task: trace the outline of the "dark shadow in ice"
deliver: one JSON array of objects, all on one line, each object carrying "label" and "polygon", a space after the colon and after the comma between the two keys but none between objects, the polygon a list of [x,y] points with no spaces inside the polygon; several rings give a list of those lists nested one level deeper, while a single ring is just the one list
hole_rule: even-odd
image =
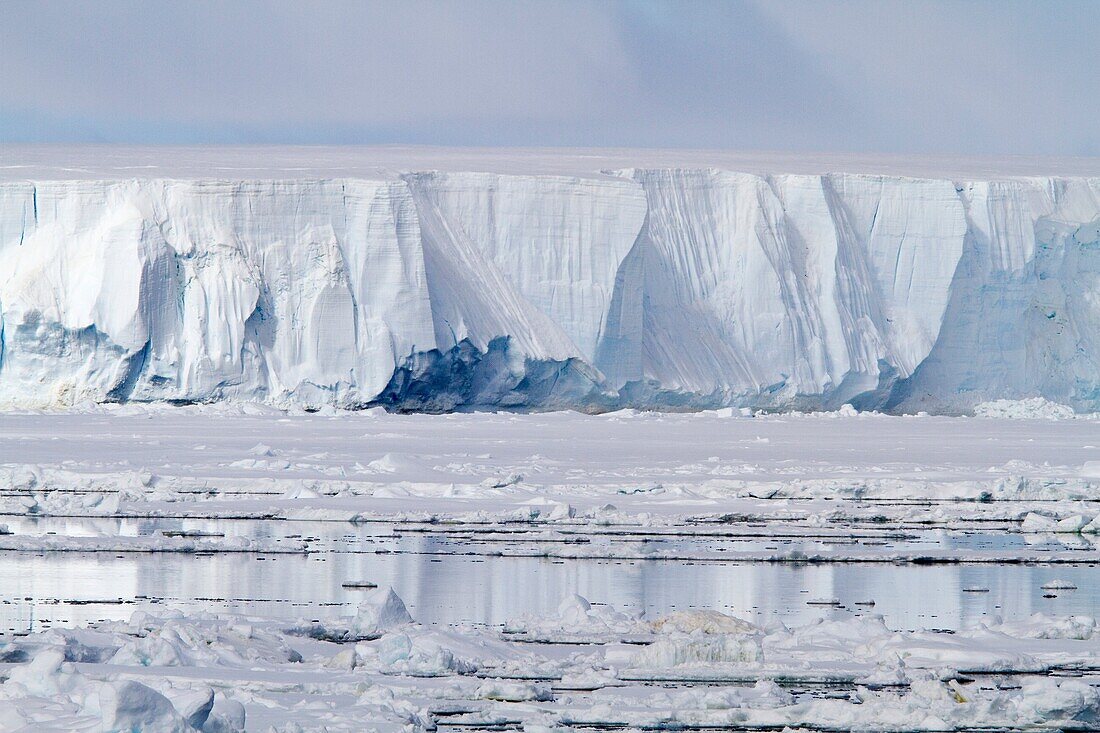
[{"label": "dark shadow in ice", "polygon": [[555,409],[588,405],[595,409],[612,409],[615,395],[603,392],[601,375],[579,359],[555,360],[537,360],[524,357],[513,348],[508,336],[491,339],[484,352],[466,338],[447,351],[435,349],[412,353],[396,368],[387,386],[372,403],[399,412],[443,412],[476,408]]}]

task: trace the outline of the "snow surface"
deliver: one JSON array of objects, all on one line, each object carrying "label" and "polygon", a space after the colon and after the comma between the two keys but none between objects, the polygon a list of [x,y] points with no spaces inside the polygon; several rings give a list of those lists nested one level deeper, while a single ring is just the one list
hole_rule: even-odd
[{"label": "snow surface", "polygon": [[[0,423],[1,510],[12,514],[116,516],[275,516],[346,521],[391,517],[506,521],[523,517],[541,522],[676,526],[738,512],[827,526],[837,512],[925,524],[972,520],[1022,523],[1030,515],[1051,523],[1076,516],[1090,521],[1100,513],[1095,501],[1100,474],[1100,419],[996,419],[837,412],[746,417],[724,409],[681,414],[624,410],[595,416],[576,413],[399,415],[379,410],[292,414],[250,405],[162,406],[89,404],[85,411],[7,413]],[[209,538],[160,538],[165,544],[210,542]],[[15,545],[19,536],[0,537]]]},{"label": "snow surface", "polygon": [[70,405],[85,401],[253,401],[285,406],[368,406],[434,411],[476,407],[576,408],[752,406],[785,409],[875,408],[955,412],[997,399],[1042,398],[1084,412],[1100,409],[1097,290],[1100,252],[1100,171],[1095,160],[928,161],[647,151],[451,151],[432,149],[223,149],[5,147],[0,160],[0,405]]},{"label": "snow surface", "polygon": [[0,144],[0,180],[56,180],[158,178],[199,179],[212,178],[235,179],[399,178],[406,171],[482,172],[515,175],[551,175],[577,177],[606,177],[606,172],[633,167],[660,168],[718,168],[762,174],[781,172],[812,175],[837,172],[927,178],[993,178],[1045,176],[1100,176],[1100,158],[1017,156],[916,156],[877,154],[825,154],[718,150],[571,148],[454,148],[430,146],[187,146]]}]

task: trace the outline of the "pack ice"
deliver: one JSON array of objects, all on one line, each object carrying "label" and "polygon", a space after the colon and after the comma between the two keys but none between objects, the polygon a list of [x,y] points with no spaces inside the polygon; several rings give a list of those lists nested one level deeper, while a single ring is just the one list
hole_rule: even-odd
[{"label": "pack ice", "polygon": [[448,165],[327,171],[309,168],[309,153],[300,153],[302,166],[271,171],[211,164],[202,170],[113,168],[107,173],[18,166],[19,150],[7,153],[0,180],[0,405],[40,406],[90,401],[256,401],[301,407],[385,405],[405,409],[446,410],[467,407],[713,407],[727,405],[797,409],[866,408],[955,412],[989,400],[1039,397],[1091,412],[1100,405],[1100,177],[977,176],[912,178],[898,173],[749,173],[706,166],[698,154],[686,165],[600,167],[578,155],[559,166]]}]

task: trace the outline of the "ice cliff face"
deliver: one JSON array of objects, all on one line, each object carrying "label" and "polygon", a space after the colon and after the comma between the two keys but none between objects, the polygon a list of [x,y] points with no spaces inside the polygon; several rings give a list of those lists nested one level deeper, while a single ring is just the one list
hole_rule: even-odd
[{"label": "ice cliff face", "polygon": [[359,406],[374,402],[411,409],[451,409],[466,406],[576,407],[753,405],[780,408],[830,408],[845,403],[899,410],[960,410],[985,399],[1041,396],[1088,410],[1100,409],[1100,178],[1047,178],[959,181],[848,174],[764,176],[705,169],[631,169],[590,177],[472,173],[418,173],[368,179],[218,181],[161,179],[0,182],[0,405],[68,404],[83,400],[259,400],[278,404]]}]

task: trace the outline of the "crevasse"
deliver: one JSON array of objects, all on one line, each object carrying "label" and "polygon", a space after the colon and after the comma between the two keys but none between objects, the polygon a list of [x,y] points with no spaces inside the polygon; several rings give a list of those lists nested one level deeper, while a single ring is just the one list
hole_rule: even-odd
[{"label": "crevasse", "polygon": [[848,174],[767,176],[710,169],[630,169],[595,177],[423,172],[382,180],[103,180],[0,182],[0,405],[36,406],[96,401],[184,401],[246,400],[307,407],[382,404],[400,409],[444,410],[471,407],[575,408],[752,406],[780,409],[830,409],[848,402],[867,408],[955,412],[989,399],[1040,396],[1084,410],[1100,410],[1100,178],[1044,178],[962,181]]}]

